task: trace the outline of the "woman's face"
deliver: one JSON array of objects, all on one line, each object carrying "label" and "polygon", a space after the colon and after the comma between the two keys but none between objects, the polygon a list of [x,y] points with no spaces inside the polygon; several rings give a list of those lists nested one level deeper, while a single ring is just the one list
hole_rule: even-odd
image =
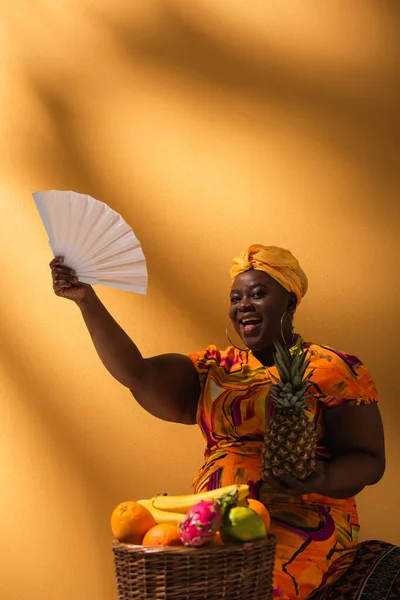
[{"label": "woman's face", "polygon": [[272,346],[274,342],[281,340],[281,319],[284,311],[293,311],[295,307],[294,295],[289,293],[273,278],[263,271],[251,269],[238,275],[233,282],[230,297],[230,306],[229,315],[235,329],[249,349],[256,351],[261,351]]}]

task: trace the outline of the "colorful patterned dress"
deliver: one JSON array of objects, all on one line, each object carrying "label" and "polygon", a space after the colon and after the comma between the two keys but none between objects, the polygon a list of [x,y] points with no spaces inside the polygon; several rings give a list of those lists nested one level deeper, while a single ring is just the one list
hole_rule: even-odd
[{"label": "colorful patterned dress", "polygon": [[[252,497],[260,499],[269,509],[272,519],[271,532],[277,537],[277,556],[275,578],[275,597],[280,600],[303,599],[319,586],[335,578],[348,563],[358,538],[359,524],[355,499],[338,500],[314,494],[292,497],[278,493],[260,480],[260,465],[263,436],[274,409],[269,393],[272,374],[279,377],[275,367],[265,367],[250,353],[230,347],[221,352],[214,346],[209,346],[206,351],[189,355],[199,374],[201,393],[197,415],[197,422],[206,440],[205,461],[195,477],[192,489],[197,492],[236,483],[247,483],[250,487]],[[310,361],[310,368],[314,369],[307,408],[309,418],[313,420],[318,436],[317,457],[323,461],[329,460],[329,452],[324,443],[323,412],[348,401],[358,405],[377,401],[377,392],[368,370],[357,358],[327,347],[304,342]]]}]

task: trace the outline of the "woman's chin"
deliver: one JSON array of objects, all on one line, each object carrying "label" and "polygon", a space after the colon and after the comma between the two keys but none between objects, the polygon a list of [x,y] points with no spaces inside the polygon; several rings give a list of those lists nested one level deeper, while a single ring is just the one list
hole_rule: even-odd
[{"label": "woman's chin", "polygon": [[261,352],[273,346],[273,342],[272,341],[258,338],[252,338],[248,337],[250,338],[244,338],[244,343],[246,344],[247,348],[253,352]]},{"label": "woman's chin", "polygon": [[264,349],[265,345],[261,340],[252,338],[244,338],[243,340],[246,345],[247,348],[253,352],[260,351]]}]

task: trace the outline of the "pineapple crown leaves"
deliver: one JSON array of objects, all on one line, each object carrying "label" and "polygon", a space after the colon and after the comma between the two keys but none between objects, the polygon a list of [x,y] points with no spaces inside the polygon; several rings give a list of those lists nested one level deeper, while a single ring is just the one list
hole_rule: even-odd
[{"label": "pineapple crown leaves", "polygon": [[291,348],[282,345],[278,342],[275,342],[275,349],[274,358],[280,379],[271,374],[274,383],[271,387],[271,392],[276,405],[280,408],[296,410],[303,410],[307,393],[310,386],[310,380],[313,374],[314,370],[304,377],[306,371],[310,363],[310,359],[307,359],[301,343]]}]

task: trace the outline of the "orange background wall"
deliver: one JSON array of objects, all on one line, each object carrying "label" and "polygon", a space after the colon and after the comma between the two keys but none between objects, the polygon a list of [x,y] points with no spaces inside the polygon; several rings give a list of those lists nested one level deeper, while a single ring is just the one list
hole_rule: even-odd
[{"label": "orange background wall", "polygon": [[118,502],[162,492],[185,493],[202,458],[203,443],[196,428],[163,423],[147,415],[105,371],[96,356],[76,306],[53,296],[47,264],[51,257],[45,233],[30,194],[39,189],[70,189],[91,194],[123,214],[143,243],[151,278],[147,297],[102,288],[97,292],[147,356],[168,351],[190,352],[213,342],[224,346],[230,257],[254,241],[292,248],[308,274],[311,288],[297,316],[297,328],[306,338],[358,354],[372,371],[380,392],[387,439],[388,469],[382,482],[360,495],[362,538],[381,538],[400,544],[398,458],[400,450],[398,432],[399,375],[395,360],[399,335],[398,237],[399,221],[395,157],[398,149],[394,135],[396,58],[395,2],[352,1],[228,2],[173,0],[24,0],[3,2],[0,8],[0,216],[1,285],[0,290],[0,506],[2,541],[0,545],[0,597],[5,600],[110,600],[116,597],[110,542],[109,515]]}]

